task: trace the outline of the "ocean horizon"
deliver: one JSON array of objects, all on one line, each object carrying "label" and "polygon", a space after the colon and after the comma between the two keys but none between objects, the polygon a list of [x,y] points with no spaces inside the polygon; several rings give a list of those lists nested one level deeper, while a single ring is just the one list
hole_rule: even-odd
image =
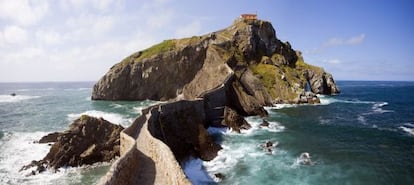
[{"label": "ocean horizon", "polygon": [[[239,134],[227,129],[218,129],[210,128],[209,132],[224,146],[216,158],[209,162],[193,159],[182,165],[186,174],[194,184],[347,184],[414,184],[414,94],[414,81],[363,81],[337,80],[341,94],[334,96],[320,96],[321,105],[302,105],[278,104],[273,107],[266,107],[270,117],[265,118],[269,123],[269,127],[261,127],[262,118],[256,117],[247,117],[247,120],[253,127]],[[95,184],[109,169],[111,163],[100,163],[88,166],[62,169],[56,173],[49,171],[33,176],[26,176],[28,171],[19,172],[20,168],[34,160],[38,160],[47,155],[50,145],[34,143],[42,136],[52,132],[65,130],[72,121],[84,114],[103,118],[113,123],[127,127],[140,115],[142,109],[157,102],[148,100],[144,101],[91,101],[91,95],[94,82],[86,82],[0,82],[0,184]],[[304,165],[299,156],[303,153],[309,153],[312,161],[311,165]],[[259,146],[268,141],[277,144],[270,153]],[[221,182],[213,176],[218,173],[223,174],[224,178]],[[13,92],[17,96],[10,96]]]}]

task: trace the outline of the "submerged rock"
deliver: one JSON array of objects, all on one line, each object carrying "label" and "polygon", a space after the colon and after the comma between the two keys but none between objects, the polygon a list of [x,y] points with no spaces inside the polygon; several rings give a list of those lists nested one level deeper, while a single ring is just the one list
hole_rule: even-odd
[{"label": "submerged rock", "polygon": [[262,123],[259,125],[262,127],[269,127],[269,122],[267,120],[263,119],[262,118]]},{"label": "submerged rock", "polygon": [[311,159],[311,157],[309,153],[307,152],[303,152],[305,153],[301,153],[301,155],[299,157],[299,164],[306,165],[313,165],[314,163]]},{"label": "submerged rock", "polygon": [[119,155],[120,143],[120,133],[123,129],[123,127],[118,125],[113,124],[101,118],[97,118],[84,115],[74,121],[69,127],[69,129],[61,133],[55,132],[43,137],[38,143],[54,142],[50,149],[49,153],[40,161],[32,161],[30,165],[23,166],[21,170],[25,170],[35,166],[37,169],[31,172],[32,175],[43,171],[47,168],[51,168],[55,170],[61,167],[68,166],[74,167],[99,162],[109,161]]},{"label": "submerged rock", "polygon": [[216,179],[220,182],[221,181],[225,178],[225,175],[222,173],[215,173],[214,175]]}]

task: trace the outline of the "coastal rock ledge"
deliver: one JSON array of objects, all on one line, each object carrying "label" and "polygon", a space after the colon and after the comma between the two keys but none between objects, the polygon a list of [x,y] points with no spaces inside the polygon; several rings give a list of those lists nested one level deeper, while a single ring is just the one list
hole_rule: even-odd
[{"label": "coastal rock ledge", "polygon": [[100,184],[191,184],[179,165],[192,157],[208,160],[213,159],[221,148],[207,132],[207,127],[228,127],[237,132],[251,127],[244,117],[257,115],[263,117],[268,116],[264,106],[272,106],[277,103],[319,103],[320,101],[316,94],[330,95],[340,93],[332,76],[321,68],[304,63],[301,52],[293,50],[288,42],[284,43],[277,39],[275,31],[268,21],[237,19],[230,27],[208,34],[189,38],[168,40],[142,51],[136,52],[111,68],[93,87],[92,100],[147,100],[168,101],[146,108],[131,126],[121,132],[121,156],[112,166],[108,173],[101,179]]}]

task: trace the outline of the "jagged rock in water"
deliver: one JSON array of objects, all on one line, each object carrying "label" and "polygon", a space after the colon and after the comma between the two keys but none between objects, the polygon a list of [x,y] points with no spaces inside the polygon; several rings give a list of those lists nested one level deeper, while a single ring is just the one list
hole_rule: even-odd
[{"label": "jagged rock in water", "polygon": [[300,96],[297,103],[301,104],[302,103],[316,104],[320,103],[320,99],[316,96],[317,95],[311,92],[303,92]]},{"label": "jagged rock in water", "polygon": [[341,91],[339,89],[336,85],[334,80],[333,79],[332,75],[323,71],[317,71],[308,70],[305,74],[306,79],[308,80],[310,85],[311,89],[312,92],[318,94],[337,94]]},{"label": "jagged rock in water", "polygon": [[23,167],[22,170],[28,169],[32,167],[36,167],[38,168],[30,173],[33,174],[44,171],[47,168],[57,169],[64,166],[70,166],[74,167],[86,164],[92,164],[98,162],[111,161],[115,156],[119,156],[120,133],[123,129],[123,127],[118,125],[113,124],[101,118],[96,118],[84,115],[74,121],[69,127],[69,129],[61,133],[53,133],[43,137],[38,143],[51,142],[55,142],[51,147],[49,152],[41,161],[34,161],[30,164]]},{"label": "jagged rock in water", "polygon": [[54,132],[52,133],[51,133],[47,135],[42,137],[38,142],[39,143],[47,143],[56,142],[59,136],[60,136],[64,133]]},{"label": "jagged rock in water", "polygon": [[224,120],[223,120],[225,124],[226,125],[231,128],[235,131],[240,133],[241,128],[246,130],[251,128],[251,125],[245,120],[243,116],[239,115],[235,110],[229,107],[225,107],[224,114]]},{"label": "jagged rock in water", "polygon": [[[203,93],[218,87],[233,73],[236,77],[234,86],[240,98],[254,99],[247,102],[254,102],[259,106],[269,105],[280,102],[294,103],[305,89],[306,85],[310,84],[312,92],[319,94],[335,94],[339,91],[331,75],[321,68],[309,65],[304,62],[300,52],[293,50],[289,42],[282,42],[276,37],[276,33],[270,22],[259,20],[236,20],[231,27],[201,36],[196,36],[189,38],[168,40],[144,50],[133,54],[111,68],[95,85],[93,89],[92,99],[99,100],[143,100],[147,99],[158,100],[164,100],[173,99],[180,95],[180,98],[191,100],[201,97]],[[242,115],[262,114],[263,112],[256,110],[243,110]]]},{"label": "jagged rock in water", "polygon": [[261,124],[259,125],[262,127],[269,127],[269,122],[267,120],[263,119]]}]

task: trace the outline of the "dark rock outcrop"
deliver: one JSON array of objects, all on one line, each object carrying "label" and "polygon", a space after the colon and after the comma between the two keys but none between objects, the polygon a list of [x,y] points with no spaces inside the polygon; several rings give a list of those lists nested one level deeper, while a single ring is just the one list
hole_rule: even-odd
[{"label": "dark rock outcrop", "polygon": [[217,152],[221,149],[220,145],[216,144],[207,131],[205,127],[206,123],[204,104],[203,100],[188,101],[183,100],[175,102],[163,104],[154,107],[150,107],[147,111],[151,111],[151,116],[148,120],[148,128],[150,132],[154,137],[159,139],[169,146],[177,159],[180,161],[184,161],[191,156],[198,157],[204,160],[210,160],[217,156]]},{"label": "dark rock outcrop", "polygon": [[262,127],[269,127],[270,124],[269,123],[267,120],[263,119],[261,124],[259,125]]},{"label": "dark rock outcrop", "polygon": [[51,133],[47,135],[42,137],[38,142],[39,143],[47,143],[56,142],[59,136],[60,136],[64,133],[54,132],[52,133]]},{"label": "dark rock outcrop", "polygon": [[310,85],[311,90],[313,93],[320,94],[338,94],[340,91],[338,87],[336,85],[334,80],[333,79],[332,75],[323,71],[317,71],[307,70],[305,74],[304,74]]},{"label": "dark rock outcrop", "polygon": [[240,132],[241,129],[245,129],[246,130],[251,128],[251,125],[245,120],[243,116],[239,115],[235,110],[229,107],[225,107],[224,116],[224,122],[226,125],[227,126],[233,129],[233,131]]},{"label": "dark rock outcrop", "polygon": [[123,129],[123,126],[115,125],[101,118],[96,118],[84,115],[74,121],[69,127],[69,129],[61,133],[53,133],[43,137],[39,142],[41,143],[50,142],[56,142],[52,145],[48,154],[40,161],[34,161],[30,164],[22,168],[23,171],[32,167],[36,167],[38,168],[30,173],[33,174],[44,171],[47,168],[57,169],[64,166],[70,166],[74,167],[97,162],[109,161],[119,155],[120,133]]}]

